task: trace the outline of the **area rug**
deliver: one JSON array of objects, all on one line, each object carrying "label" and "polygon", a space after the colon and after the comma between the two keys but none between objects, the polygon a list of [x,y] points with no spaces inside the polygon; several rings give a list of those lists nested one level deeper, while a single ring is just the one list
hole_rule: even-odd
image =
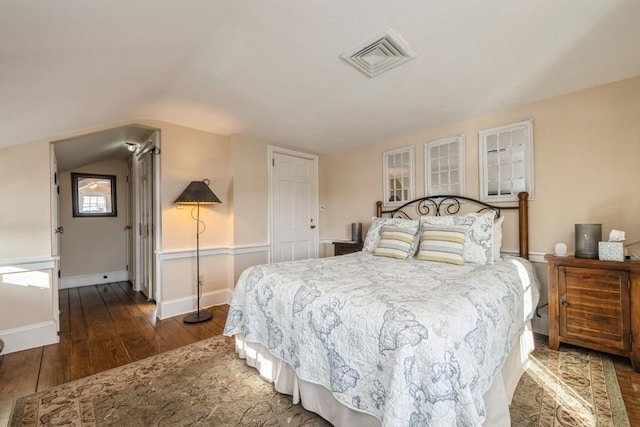
[{"label": "area rug", "polygon": [[530,365],[518,384],[510,409],[512,426],[580,427],[584,426],[613,427],[626,427],[630,426],[612,360],[603,354],[576,347],[563,345],[558,352],[549,349],[545,342],[537,336],[535,349],[529,356]]},{"label": "area rug", "polygon": [[[327,422],[298,405],[293,405],[290,397],[277,393],[271,384],[263,380],[235,354],[232,339],[219,336],[21,398],[15,402],[10,426],[188,426],[329,426]],[[531,355],[532,365],[519,384],[511,407],[512,426],[628,426],[626,414],[611,361],[601,356],[570,348],[557,352],[549,350],[544,343],[537,343],[535,352]]]}]

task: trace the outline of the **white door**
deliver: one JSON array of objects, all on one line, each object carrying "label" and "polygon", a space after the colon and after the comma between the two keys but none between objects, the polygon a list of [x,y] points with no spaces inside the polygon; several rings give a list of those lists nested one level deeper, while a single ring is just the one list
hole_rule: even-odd
[{"label": "white door", "polygon": [[271,193],[271,261],[275,262],[297,260],[317,257],[318,248],[317,197],[317,158],[311,156],[295,155],[290,152],[286,153],[275,151],[272,154]]},{"label": "white door", "polygon": [[59,284],[60,258],[60,234],[64,231],[63,227],[59,225],[59,182],[57,170],[57,163],[53,143],[50,146],[51,183],[51,223],[53,228],[52,233],[52,255],[54,266],[52,277],[52,300],[54,320],[56,323],[58,333],[60,331],[59,306],[59,296],[58,292]]}]

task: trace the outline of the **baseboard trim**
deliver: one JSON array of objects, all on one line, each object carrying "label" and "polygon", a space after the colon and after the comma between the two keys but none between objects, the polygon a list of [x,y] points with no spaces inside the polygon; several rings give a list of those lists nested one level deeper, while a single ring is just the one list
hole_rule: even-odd
[{"label": "baseboard trim", "polygon": [[113,271],[111,272],[107,272],[82,275],[61,277],[59,280],[59,289],[64,289],[95,285],[115,282],[126,281],[128,280],[128,276],[127,271]]},{"label": "baseboard trim", "polygon": [[[193,312],[197,309],[197,297],[193,295],[185,297],[170,300],[159,303],[157,307],[158,311],[158,316],[160,319],[164,319]],[[229,304],[231,298],[232,290],[227,289],[215,290],[217,291],[206,292],[201,295],[200,304],[202,309],[218,305]]]},{"label": "baseboard trim", "polygon": [[55,321],[48,321],[7,330],[0,331],[0,338],[4,341],[5,345],[1,354],[6,354],[42,346],[58,343],[59,339],[57,332],[57,327]]}]

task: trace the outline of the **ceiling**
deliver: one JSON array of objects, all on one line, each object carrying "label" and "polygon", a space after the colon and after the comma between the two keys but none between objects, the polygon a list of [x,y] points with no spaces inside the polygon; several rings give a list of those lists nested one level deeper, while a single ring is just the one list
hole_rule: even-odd
[{"label": "ceiling", "polygon": [[107,159],[118,159],[125,160],[133,154],[127,148],[128,143],[137,148],[149,139],[154,130],[140,126],[131,125],[118,127],[57,141],[53,141],[57,165],[57,171],[62,172],[70,171],[79,167]]},{"label": "ceiling", "polygon": [[[589,87],[640,75],[640,2],[620,0],[458,1],[420,0],[396,2],[387,0],[279,0],[258,2],[246,0],[136,0],[89,1],[85,0],[0,0],[0,146],[50,138],[123,121],[156,119],[226,135],[236,133],[323,153],[383,140],[456,120]],[[348,65],[339,56],[391,26],[401,35],[418,57],[372,79]],[[81,144],[91,144],[91,136]]]}]

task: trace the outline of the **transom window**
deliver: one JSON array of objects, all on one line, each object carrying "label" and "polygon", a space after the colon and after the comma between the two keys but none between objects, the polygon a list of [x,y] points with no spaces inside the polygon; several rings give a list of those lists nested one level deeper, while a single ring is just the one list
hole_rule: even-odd
[{"label": "transom window", "polygon": [[517,194],[522,191],[528,191],[530,199],[533,199],[533,143],[532,120],[507,125],[479,131],[480,171],[480,184],[481,200],[500,201],[506,201],[517,200]]},{"label": "transom window", "polygon": [[414,146],[405,147],[383,152],[383,170],[384,190],[383,199],[386,206],[398,205],[414,199],[415,194],[414,189]]},{"label": "transom window", "polygon": [[465,166],[464,155],[464,151],[465,140],[464,135],[457,136],[439,139],[425,143],[424,147],[425,177],[425,191],[427,196],[436,195],[464,195],[464,172]]}]

